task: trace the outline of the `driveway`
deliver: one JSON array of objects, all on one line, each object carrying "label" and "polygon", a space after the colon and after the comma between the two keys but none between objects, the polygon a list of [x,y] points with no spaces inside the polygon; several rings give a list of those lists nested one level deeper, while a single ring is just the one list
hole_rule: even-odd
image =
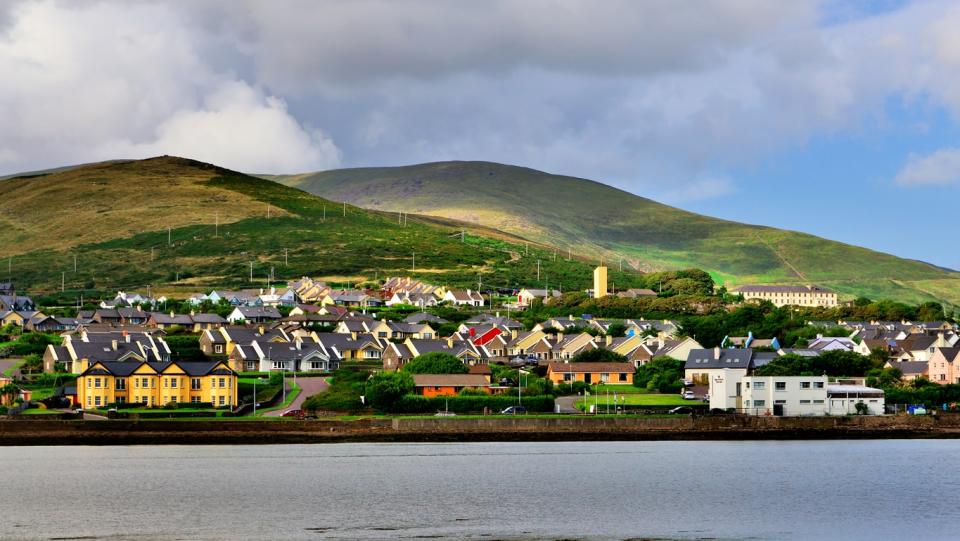
[{"label": "driveway", "polygon": [[309,397],[326,391],[329,386],[324,377],[303,377],[297,379],[297,383],[301,388],[301,392],[291,403],[287,408],[271,411],[264,414],[264,416],[281,416],[284,411],[291,409],[300,409],[304,401]]},{"label": "driveway", "polygon": [[582,396],[577,395],[570,395],[568,396],[563,396],[555,398],[555,403],[558,408],[559,413],[582,413],[574,407],[574,402]]},{"label": "driveway", "polygon": [[[23,359],[17,358],[8,358],[4,359],[0,359],[0,376],[8,369],[15,364],[20,362]],[[19,375],[19,370],[13,372],[14,377]]]}]

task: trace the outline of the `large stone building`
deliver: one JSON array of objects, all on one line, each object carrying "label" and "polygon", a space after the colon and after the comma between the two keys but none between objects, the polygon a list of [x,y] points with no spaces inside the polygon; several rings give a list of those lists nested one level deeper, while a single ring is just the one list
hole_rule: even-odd
[{"label": "large stone building", "polygon": [[776,306],[785,306],[836,307],[838,303],[838,296],[836,292],[820,287],[811,285],[801,286],[766,285],[744,285],[733,290],[732,292],[742,294],[745,300],[753,300],[770,301]]}]

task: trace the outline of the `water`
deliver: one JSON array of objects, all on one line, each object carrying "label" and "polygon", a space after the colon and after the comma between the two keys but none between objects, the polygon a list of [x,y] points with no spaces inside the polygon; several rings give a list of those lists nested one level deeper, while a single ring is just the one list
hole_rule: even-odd
[{"label": "water", "polygon": [[960,440],[809,442],[641,442],[291,445],[262,446],[0,447],[0,539],[94,538],[207,539],[620,539],[638,537],[681,539],[957,539],[960,507],[951,502],[960,489],[960,476],[951,460],[960,453]]}]

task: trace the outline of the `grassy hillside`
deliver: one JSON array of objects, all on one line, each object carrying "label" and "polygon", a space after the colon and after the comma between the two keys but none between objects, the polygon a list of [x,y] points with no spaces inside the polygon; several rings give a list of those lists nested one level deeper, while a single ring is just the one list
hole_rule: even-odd
[{"label": "grassy hillside", "polygon": [[[461,224],[440,218],[408,216],[405,226],[399,226],[396,214],[365,210],[316,197],[299,190],[191,160],[167,157],[146,160],[88,165],[48,174],[0,180],[0,279],[7,279],[7,268],[19,286],[36,291],[58,291],[63,277],[66,289],[111,291],[151,286],[169,293],[187,294],[215,287],[264,285],[272,267],[277,281],[308,275],[345,285],[379,276],[411,274],[432,282],[465,287],[476,283],[480,274],[485,286],[536,285],[537,258],[541,260],[541,285],[585,288],[590,282],[592,268],[588,261],[555,259],[552,250],[488,228]],[[628,287],[637,281],[637,273],[612,273],[619,287]],[[413,253],[416,257],[416,271],[411,273]],[[248,279],[252,261],[254,280]],[[457,235],[466,228],[466,239]]]},{"label": "grassy hillside", "polygon": [[960,306],[960,274],[918,262],[801,233],[720,220],[680,210],[589,180],[549,174],[530,169],[485,162],[442,162],[403,167],[345,169],[312,174],[264,177],[335,200],[345,200],[360,207],[435,215],[486,225],[554,246],[571,247],[574,252],[625,260],[640,270],[657,270],[695,266],[709,271],[717,281],[731,286],[746,283],[816,283],[834,287],[843,294],[893,298],[913,302],[937,298]]}]

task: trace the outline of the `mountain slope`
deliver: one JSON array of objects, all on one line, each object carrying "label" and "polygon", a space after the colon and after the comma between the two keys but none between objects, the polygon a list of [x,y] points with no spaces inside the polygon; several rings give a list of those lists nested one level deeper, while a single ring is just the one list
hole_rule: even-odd
[{"label": "mountain slope", "polygon": [[695,266],[709,271],[720,282],[731,286],[744,283],[816,283],[831,286],[843,293],[917,301],[937,298],[960,305],[960,274],[930,265],[801,233],[722,220],[683,211],[593,181],[545,173],[531,169],[485,162],[442,162],[402,167],[345,169],[302,175],[264,177],[322,196],[368,208],[435,215],[487,225],[551,245],[571,248],[574,252],[616,259],[622,258],[644,271]]},{"label": "mountain slope", "polygon": [[[543,285],[586,288],[591,279],[591,266],[587,261],[552,259],[552,251],[500,231],[438,218],[410,215],[401,226],[395,214],[365,210],[204,163],[172,157],[104,163],[69,168],[36,176],[21,176],[0,181],[0,281],[12,277],[20,288],[34,291],[85,290],[91,295],[153,285],[177,296],[207,289],[249,285],[252,262],[253,285],[264,284],[272,269],[276,283],[306,275],[322,277],[341,286],[385,275],[411,274],[435,283],[466,287],[476,283],[480,274],[485,286],[536,285],[537,259],[541,259]],[[613,273],[621,288],[636,284],[636,273]],[[416,253],[416,271],[411,273]]]}]

